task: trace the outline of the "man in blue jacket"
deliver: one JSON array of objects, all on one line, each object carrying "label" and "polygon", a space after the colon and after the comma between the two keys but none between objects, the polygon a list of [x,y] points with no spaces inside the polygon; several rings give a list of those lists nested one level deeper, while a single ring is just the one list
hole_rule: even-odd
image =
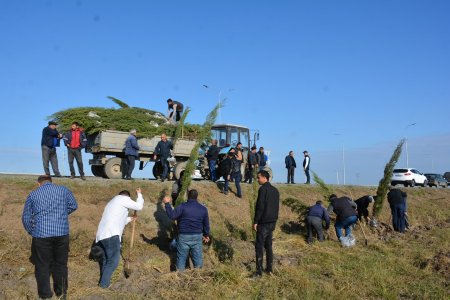
[{"label": "man in blue jacket", "polygon": [[163,171],[161,179],[162,183],[168,177],[169,171],[169,165],[168,158],[169,160],[171,153],[169,151],[173,149],[173,145],[171,141],[167,139],[167,138],[166,134],[162,134],[161,137],[161,141],[159,141],[155,148],[154,153],[154,160],[156,160],[157,156],[159,156],[161,165],[162,165],[163,169]]},{"label": "man in blue jacket", "polygon": [[188,192],[188,200],[173,209],[170,203],[171,199],[167,196],[163,198],[167,215],[172,220],[177,220],[178,226],[177,257],[177,269],[180,271],[184,271],[189,252],[191,252],[194,268],[201,268],[203,265],[203,256],[202,241],[208,244],[210,230],[208,212],[207,208],[198,202],[198,194],[197,190],[193,189]]},{"label": "man in blue jacket", "polygon": [[58,162],[56,148],[60,146],[60,140],[62,136],[56,128],[58,124],[54,121],[48,122],[48,126],[43,129],[42,134],[41,143],[43,166],[46,175],[50,175],[49,164],[50,161],[53,171],[54,175],[57,177],[61,177],[61,175],[58,166]]},{"label": "man in blue jacket", "polygon": [[306,221],[308,232],[308,237],[307,241],[310,245],[313,241],[313,231],[312,233],[313,227],[317,234],[320,242],[324,242],[324,237],[322,229],[322,221],[326,221],[325,230],[328,230],[330,225],[330,220],[329,215],[326,209],[322,205],[322,201],[318,200],[316,204],[310,207]]},{"label": "man in blue jacket", "polygon": [[131,176],[135,166],[135,161],[139,156],[138,152],[139,148],[136,136],[136,130],[132,129],[125,143],[125,158],[123,166],[124,166],[122,173],[122,178],[128,180],[132,180],[133,178]]}]

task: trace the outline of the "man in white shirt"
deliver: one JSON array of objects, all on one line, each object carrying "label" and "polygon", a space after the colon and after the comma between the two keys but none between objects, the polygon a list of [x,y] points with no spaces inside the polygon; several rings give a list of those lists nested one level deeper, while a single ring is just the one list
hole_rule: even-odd
[{"label": "man in white shirt", "polygon": [[109,201],[104,210],[98,229],[96,236],[96,241],[103,250],[103,262],[100,277],[99,286],[103,288],[108,288],[110,284],[111,276],[119,264],[121,243],[121,238],[125,225],[135,219],[132,217],[128,217],[128,209],[137,210],[142,210],[144,204],[144,200],[142,195],[141,188],[136,188],[137,200],[133,201],[130,197],[130,193],[126,190],[122,191],[110,201]]}]

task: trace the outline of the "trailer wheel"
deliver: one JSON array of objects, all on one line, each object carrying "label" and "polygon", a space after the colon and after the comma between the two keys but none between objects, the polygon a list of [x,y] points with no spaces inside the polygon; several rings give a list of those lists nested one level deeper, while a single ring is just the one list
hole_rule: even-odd
[{"label": "trailer wheel", "polygon": [[156,161],[154,164],[152,171],[154,178],[157,179],[161,178],[163,172],[163,168],[161,162],[162,161]]},{"label": "trailer wheel", "polygon": [[180,179],[183,175],[183,173],[186,167],[187,163],[188,162],[180,162],[175,165],[173,173],[176,181],[177,180]]},{"label": "trailer wheel", "polygon": [[105,177],[111,179],[121,179],[122,177],[122,167],[121,169],[122,163],[122,159],[118,157],[114,157],[107,160],[106,164],[104,165],[104,169]]},{"label": "trailer wheel", "polygon": [[104,167],[102,166],[92,165],[91,168],[92,174],[97,177],[103,177],[105,176],[104,171]]}]

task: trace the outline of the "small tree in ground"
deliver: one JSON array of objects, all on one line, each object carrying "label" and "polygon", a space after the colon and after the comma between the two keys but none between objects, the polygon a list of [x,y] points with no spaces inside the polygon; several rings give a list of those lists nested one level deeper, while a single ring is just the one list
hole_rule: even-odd
[{"label": "small tree in ground", "polygon": [[324,198],[324,203],[329,203],[329,198],[333,193],[333,189],[329,186],[313,171],[312,172],[313,176],[313,180],[318,184],[321,192]]},{"label": "small tree in ground", "polygon": [[180,191],[176,200],[176,206],[177,206],[186,200],[186,192],[188,189],[192,180],[191,177],[195,169],[195,163],[198,159],[198,151],[202,143],[210,137],[211,133],[211,128],[215,122],[219,110],[223,107],[224,103],[223,101],[220,101],[208,115],[205,122],[202,127],[196,140],[196,144],[191,151],[190,157],[188,161],[182,177],[182,187]]},{"label": "small tree in ground", "polygon": [[384,174],[383,178],[379,182],[377,190],[375,201],[373,207],[373,217],[374,219],[378,218],[381,213],[388,191],[393,172],[396,164],[401,154],[403,145],[405,141],[403,138],[398,144],[393,153],[389,161],[386,165],[384,169]]}]

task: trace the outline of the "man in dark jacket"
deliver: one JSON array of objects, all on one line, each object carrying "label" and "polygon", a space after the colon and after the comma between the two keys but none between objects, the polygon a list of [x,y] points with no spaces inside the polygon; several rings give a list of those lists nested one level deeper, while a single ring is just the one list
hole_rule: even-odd
[{"label": "man in dark jacket", "polygon": [[169,173],[169,164],[168,160],[171,154],[169,151],[173,149],[173,145],[171,141],[167,139],[167,138],[166,134],[162,134],[161,137],[161,141],[159,141],[155,148],[154,155],[154,160],[156,160],[158,154],[163,170],[163,171],[161,179],[162,183],[168,177]]},{"label": "man in dark jacket", "polygon": [[305,184],[310,184],[310,176],[309,172],[310,164],[310,157],[308,151],[305,150],[303,153],[304,155],[303,166],[306,178],[306,180]]},{"label": "man in dark jacket", "polygon": [[174,123],[178,122],[181,118],[181,115],[183,111],[183,105],[181,102],[175,101],[169,98],[167,101],[168,107],[168,116],[169,120]]},{"label": "man in dark jacket", "polygon": [[208,164],[211,176],[211,179],[214,183],[218,178],[217,179],[216,168],[216,164],[220,150],[217,146],[217,141],[218,140],[214,139],[211,141],[211,145],[207,151],[206,155],[207,161],[208,159]]},{"label": "man in dark jacket", "polygon": [[273,255],[272,244],[273,232],[278,218],[279,208],[279,193],[277,189],[270,184],[269,180],[270,176],[268,172],[263,170],[258,172],[257,176],[258,182],[261,186],[259,190],[255,208],[255,212],[253,228],[256,232],[256,241],[255,245],[256,259],[256,276],[262,276],[263,266],[263,251],[265,248],[266,254],[266,272],[271,273],[273,272]]},{"label": "man in dark jacket", "polygon": [[79,122],[73,122],[71,126],[71,130],[65,133],[63,139],[68,151],[68,158],[69,166],[71,174],[71,178],[74,179],[75,177],[75,169],[73,163],[75,158],[76,160],[81,179],[86,181],[84,174],[82,157],[81,150],[86,147],[87,143],[87,139],[85,133],[80,127]]},{"label": "man in dark jacket", "polygon": [[50,161],[53,171],[54,175],[57,177],[61,177],[61,175],[58,166],[58,161],[57,156],[56,147],[59,147],[62,136],[57,130],[56,128],[58,124],[54,121],[48,122],[48,126],[43,129],[42,134],[41,143],[43,166],[46,175],[50,175],[49,164]]},{"label": "man in dark jacket", "polygon": [[166,196],[163,200],[167,215],[172,220],[177,220],[179,234],[177,244],[177,269],[180,271],[184,271],[189,252],[193,260],[194,268],[201,268],[203,265],[203,258],[202,241],[208,244],[210,230],[208,212],[207,208],[198,202],[198,193],[195,189],[188,191],[188,201],[181,204],[174,209],[170,206],[170,198]]},{"label": "man in dark jacket", "polygon": [[355,200],[356,206],[357,204],[358,220],[361,221],[362,221],[363,216],[365,220],[367,223],[369,220],[369,212],[368,210],[369,204],[374,202],[374,200],[373,196],[367,195]]},{"label": "man in dark jacket", "polygon": [[391,188],[387,196],[390,205],[392,217],[392,221],[394,230],[403,233],[405,232],[406,224],[406,200],[407,194],[399,189]]},{"label": "man in dark jacket", "polygon": [[135,166],[135,161],[139,156],[138,152],[139,148],[136,136],[136,130],[134,129],[130,131],[130,134],[127,139],[125,143],[125,154],[124,167],[122,171],[122,178],[128,180],[132,180],[133,178],[131,176]]},{"label": "man in dark jacket", "polygon": [[238,160],[238,152],[235,152],[235,153],[231,159],[231,169],[229,178],[235,182],[236,190],[236,196],[242,199],[242,195],[240,183],[242,179],[241,166],[242,160]]},{"label": "man in dark jacket", "polygon": [[290,151],[288,155],[285,159],[285,163],[287,170],[287,184],[295,184],[294,179],[294,174],[296,166],[296,163],[294,157],[294,152],[292,151]]},{"label": "man in dark jacket", "polygon": [[322,201],[318,200],[315,205],[310,207],[306,220],[308,232],[308,238],[307,240],[310,245],[313,241],[313,232],[312,234],[313,227],[317,234],[320,242],[324,242],[324,237],[322,229],[322,221],[326,221],[325,230],[328,230],[330,225],[330,220],[329,215],[326,209],[322,205]]},{"label": "man in dark jacket", "polygon": [[336,215],[335,229],[337,237],[340,241],[342,234],[342,228],[346,229],[345,230],[345,236],[351,235],[351,225],[355,224],[357,221],[356,203],[355,203],[349,198],[345,196],[339,198],[334,194],[332,194],[329,199],[330,199],[330,204],[328,208],[329,214],[332,210]]},{"label": "man in dark jacket", "polygon": [[232,169],[232,160],[235,156],[235,152],[233,148],[227,153],[227,154],[226,158],[221,161],[220,166],[220,172],[222,176],[225,181],[223,190],[221,192],[227,195],[228,193],[229,182],[231,178],[230,173],[231,175]]},{"label": "man in dark jacket", "polygon": [[246,177],[244,181],[245,182],[249,181],[248,182],[250,185],[253,181],[253,177],[255,176],[255,173],[254,173],[258,168],[258,159],[256,151],[256,146],[252,146],[251,150],[248,155],[248,160],[246,173]]},{"label": "man in dark jacket", "polygon": [[258,163],[259,167],[259,171],[263,170],[266,165],[267,159],[267,158],[264,152],[264,148],[262,147],[260,147],[258,152],[257,153]]}]

